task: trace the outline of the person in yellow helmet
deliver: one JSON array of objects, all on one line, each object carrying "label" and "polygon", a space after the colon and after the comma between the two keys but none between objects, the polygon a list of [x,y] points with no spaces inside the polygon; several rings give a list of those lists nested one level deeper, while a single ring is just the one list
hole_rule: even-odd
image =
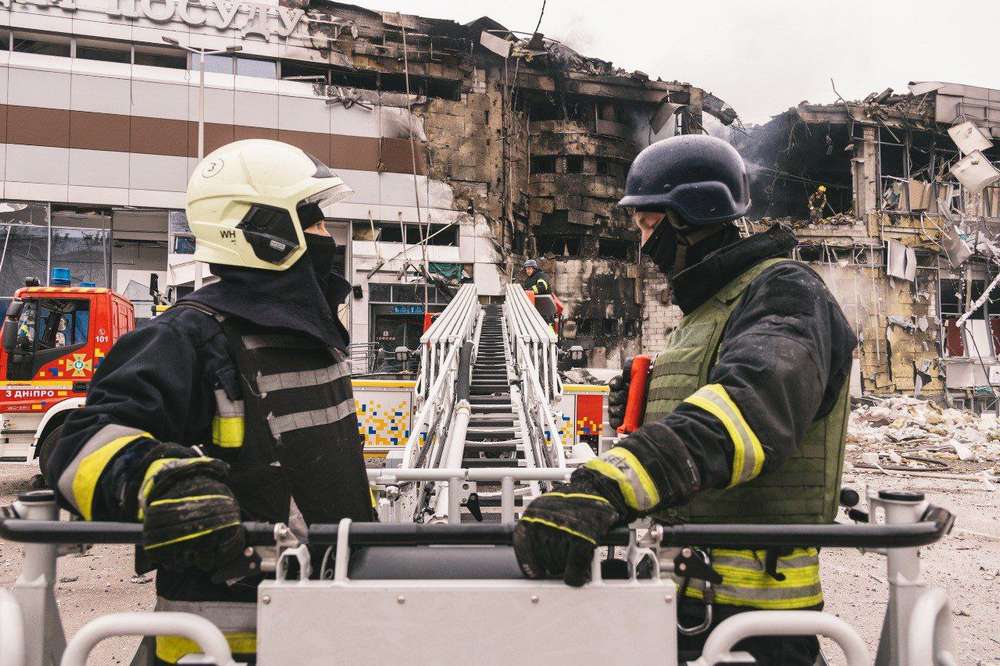
[{"label": "person in yellow helmet", "polygon": [[[290,145],[265,139],[232,142],[208,155],[195,169],[188,185],[186,213],[196,240],[195,258],[208,264],[219,281],[198,290],[116,343],[93,378],[85,405],[69,416],[45,474],[63,506],[86,520],[141,521],[145,540],[137,555],[137,569],[156,569],[157,610],[194,612],[212,621],[225,635],[238,662],[253,663],[256,644],[256,594],[260,576],[247,560],[242,521],[335,523],[344,517],[366,522],[375,518],[367,481],[351,385],[347,332],[337,318],[337,308],[351,291],[350,283],[332,271],[336,245],[325,229],[323,208],[349,196],[352,190],[316,158]],[[132,664],[172,664],[201,649],[185,638],[157,635]]]},{"label": "person in yellow helmet", "polygon": [[817,222],[823,218],[824,214],[824,210],[827,206],[828,202],[826,193],[827,189],[825,185],[820,185],[815,192],[811,194],[808,200],[808,205],[810,216],[810,221]]}]

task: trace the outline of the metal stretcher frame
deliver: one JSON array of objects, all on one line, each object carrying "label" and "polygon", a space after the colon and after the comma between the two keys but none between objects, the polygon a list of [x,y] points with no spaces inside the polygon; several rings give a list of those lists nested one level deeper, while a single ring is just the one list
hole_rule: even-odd
[{"label": "metal stretcher frame", "polygon": [[[940,540],[950,531],[954,518],[950,513],[904,493],[869,494],[871,508],[885,512],[886,525],[691,525],[651,528],[644,541],[662,546],[696,545],[780,546],[805,543],[827,547],[858,547],[887,555],[890,597],[876,664],[882,666],[953,664],[950,609],[946,593],[921,583],[917,547]],[[93,646],[108,636],[167,633],[191,638],[220,665],[234,663],[220,631],[200,617],[181,613],[129,613],[106,615],[88,624],[66,645],[53,593],[58,544],[101,543],[142,543],[141,525],[128,523],[72,522],[54,520],[57,510],[50,490],[22,494],[14,509],[6,508],[0,523],[0,537],[25,544],[25,563],[12,592],[0,589],[0,666],[82,665]],[[345,579],[347,546],[510,545],[513,531],[511,525],[436,525],[355,523],[344,521],[338,525],[312,525],[304,541],[311,545],[330,545],[340,552],[338,585],[362,585]],[[701,666],[737,658],[732,646],[747,636],[814,633],[831,637],[844,650],[849,666],[871,663],[864,642],[845,621],[817,611],[753,611],[723,621],[711,632],[700,660],[690,663]],[[280,525],[245,523],[249,544],[268,547],[280,541]],[[603,541],[607,545],[635,545],[634,532],[617,528]],[[492,470],[435,470],[472,478]],[[543,589],[554,590],[552,581],[519,581],[528,587],[536,583]],[[600,585],[600,567],[595,565],[595,581]],[[289,581],[301,587],[314,581]],[[286,549],[283,556],[294,555],[294,549]],[[674,663],[667,654],[664,663]]]}]

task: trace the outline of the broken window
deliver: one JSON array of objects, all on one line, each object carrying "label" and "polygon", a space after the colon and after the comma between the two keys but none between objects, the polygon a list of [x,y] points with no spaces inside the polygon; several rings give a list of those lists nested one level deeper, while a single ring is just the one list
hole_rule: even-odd
[{"label": "broken window", "polygon": [[530,169],[532,174],[543,173],[556,173],[556,156],[532,156],[530,160]]},{"label": "broken window", "polygon": [[596,161],[596,173],[599,175],[608,175],[608,161],[602,158],[598,158]]},{"label": "broken window", "polygon": [[637,243],[619,239],[605,238],[599,238],[598,245],[598,253],[601,258],[628,260],[634,255],[637,247]]},{"label": "broken window", "polygon": [[280,69],[281,73],[281,78],[287,80],[297,80],[310,82],[327,83],[329,75],[329,68],[321,65],[312,64],[291,60],[282,60]]},{"label": "broken window", "polygon": [[[406,244],[415,245],[426,239],[427,244],[433,246],[458,246],[458,225],[439,225],[435,224],[427,225],[405,224]],[[352,226],[352,239],[359,241],[371,241],[376,240],[389,243],[403,243],[403,231],[399,223],[387,222],[378,222],[374,223],[375,237],[372,236],[372,225],[366,220],[355,220]]]},{"label": "broken window", "polygon": [[946,357],[991,357],[1000,346],[1000,312],[990,315],[990,300],[971,314],[961,330],[957,326],[957,321],[974,302],[981,297],[987,284],[985,280],[941,279],[939,297],[945,337],[944,348]]},{"label": "broken window", "polygon": [[539,254],[553,254],[559,256],[579,256],[581,251],[581,241],[580,237],[557,235],[549,235],[537,234],[536,239],[537,249]]},{"label": "broken window", "polygon": [[582,156],[566,156],[566,173],[583,173],[584,160]]}]

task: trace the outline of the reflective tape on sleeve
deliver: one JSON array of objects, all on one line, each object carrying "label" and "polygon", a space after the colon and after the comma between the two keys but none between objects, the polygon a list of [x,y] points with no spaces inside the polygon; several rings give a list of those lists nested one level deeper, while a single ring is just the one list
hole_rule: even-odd
[{"label": "reflective tape on sleeve", "polygon": [[761,443],[724,387],[719,384],[710,384],[702,387],[683,401],[706,411],[718,419],[726,429],[733,446],[733,465],[729,487],[748,482],[760,474],[765,458]]},{"label": "reflective tape on sleeve", "polygon": [[660,503],[660,496],[652,479],[644,467],[630,450],[620,447],[613,447],[601,456],[586,463],[584,466],[617,482],[628,506],[636,511],[650,511]]},{"label": "reflective tape on sleeve", "polygon": [[125,426],[112,424],[103,427],[87,441],[61,475],[57,485],[61,494],[79,513],[86,520],[91,520],[93,516],[93,500],[100,477],[109,463],[119,451],[129,444],[140,438],[154,439],[148,432]]}]

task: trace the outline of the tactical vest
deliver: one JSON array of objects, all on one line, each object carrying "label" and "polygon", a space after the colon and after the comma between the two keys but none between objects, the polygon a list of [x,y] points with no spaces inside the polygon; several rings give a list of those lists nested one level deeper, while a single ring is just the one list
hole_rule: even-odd
[{"label": "tactical vest", "polygon": [[[837,512],[849,406],[848,385],[846,381],[831,412],[812,423],[798,449],[780,468],[761,474],[747,483],[722,490],[705,490],[686,506],[670,510],[661,517],[671,522],[716,523],[831,523]],[[765,270],[788,259],[768,259],[756,265],[723,287],[711,298],[685,317],[669,337],[664,351],[656,357],[644,420],[650,422],[661,420],[676,409],[679,404],[708,383],[708,375],[717,357],[724,328],[740,298],[751,282]]]}]

